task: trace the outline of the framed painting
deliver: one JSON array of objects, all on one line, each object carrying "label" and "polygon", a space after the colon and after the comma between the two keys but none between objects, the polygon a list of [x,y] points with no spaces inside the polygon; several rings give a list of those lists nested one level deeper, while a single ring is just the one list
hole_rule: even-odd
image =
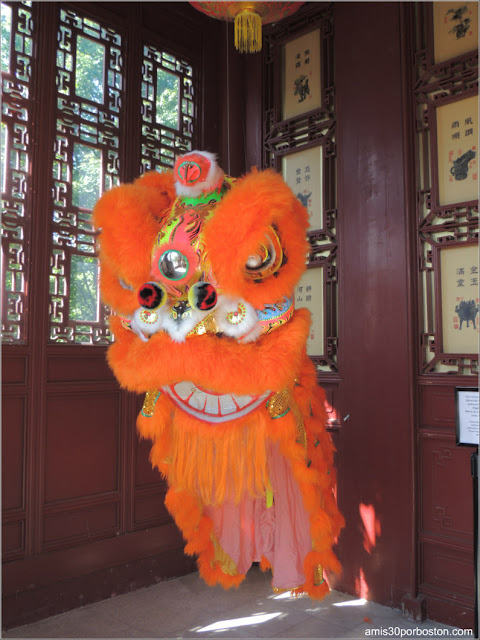
[{"label": "framed painting", "polygon": [[433,2],[433,15],[434,65],[478,49],[478,2]]},{"label": "framed painting", "polygon": [[473,201],[478,198],[478,95],[471,95],[460,99],[451,100],[433,108],[435,112],[436,140],[437,170],[433,177],[436,184],[433,195],[439,207]]},{"label": "framed painting", "polygon": [[445,354],[478,354],[479,325],[478,321],[479,301],[478,276],[479,263],[477,243],[463,243],[438,249],[439,254],[440,268],[438,292],[441,312],[441,351]]},{"label": "framed painting", "polygon": [[282,62],[282,120],[288,119],[302,114],[322,106],[321,51],[321,46],[320,28],[292,40],[283,45],[281,58]]}]

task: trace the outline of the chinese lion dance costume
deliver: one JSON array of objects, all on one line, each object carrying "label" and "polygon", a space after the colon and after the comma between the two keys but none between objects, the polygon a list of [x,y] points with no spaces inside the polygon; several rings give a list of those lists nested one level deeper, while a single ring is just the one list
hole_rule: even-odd
[{"label": "chinese lion dance costume", "polygon": [[322,598],[329,591],[324,572],[341,570],[332,548],[344,522],[334,499],[333,445],[326,429],[325,392],[317,386],[315,367],[305,353],[311,315],[306,309],[294,310],[293,289],[304,270],[308,248],[306,237],[309,215],[280,176],[271,170],[255,171],[238,180],[224,174],[212,154],[194,151],[178,158],[173,171],[147,173],[132,184],[118,186],[102,196],[94,210],[94,223],[99,232],[102,298],[112,308],[111,327],[115,339],[108,352],[108,361],[121,386],[146,396],[137,424],[140,435],[152,441],[151,460],[169,484],[165,503],[186,540],[185,553],[198,556],[199,573],[208,584],[220,583],[225,589],[239,584],[254,561],[264,570],[271,569],[273,590],[307,593],[313,598]]}]

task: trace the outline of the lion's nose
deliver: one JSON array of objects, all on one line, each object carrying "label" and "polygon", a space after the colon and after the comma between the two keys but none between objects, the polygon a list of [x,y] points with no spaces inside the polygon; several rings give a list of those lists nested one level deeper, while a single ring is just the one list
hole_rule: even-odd
[{"label": "lion's nose", "polygon": [[192,308],[189,303],[190,302],[184,301],[180,301],[173,305],[171,309],[171,314],[174,319],[181,319],[190,316],[192,312]]}]

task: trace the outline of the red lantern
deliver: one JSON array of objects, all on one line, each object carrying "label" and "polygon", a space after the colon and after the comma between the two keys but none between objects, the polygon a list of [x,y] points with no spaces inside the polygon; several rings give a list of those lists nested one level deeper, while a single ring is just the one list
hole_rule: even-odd
[{"label": "red lantern", "polygon": [[193,1],[189,2],[193,7],[209,16],[226,21],[234,21],[235,35],[235,46],[238,51],[251,53],[260,51],[262,46],[262,34],[261,30],[262,24],[267,24],[278,21],[296,12],[303,2],[245,2],[225,1],[211,2]]}]

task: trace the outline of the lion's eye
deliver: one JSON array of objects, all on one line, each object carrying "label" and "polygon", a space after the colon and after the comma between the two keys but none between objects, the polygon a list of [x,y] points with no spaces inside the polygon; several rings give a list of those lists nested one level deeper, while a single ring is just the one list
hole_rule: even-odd
[{"label": "lion's eye", "polygon": [[245,269],[245,274],[247,278],[257,280],[263,279],[276,273],[282,264],[283,253],[280,241],[274,230],[270,229],[269,233],[265,238],[265,242],[261,244],[256,253],[249,256],[246,262]]},{"label": "lion's eye", "polygon": [[207,282],[199,281],[189,290],[188,297],[189,301],[192,307],[199,310],[206,311],[214,308],[217,302],[217,293],[213,285]]},{"label": "lion's eye", "polygon": [[139,304],[145,309],[152,310],[160,307],[166,302],[166,293],[164,288],[156,282],[147,282],[141,286],[137,294]]}]

